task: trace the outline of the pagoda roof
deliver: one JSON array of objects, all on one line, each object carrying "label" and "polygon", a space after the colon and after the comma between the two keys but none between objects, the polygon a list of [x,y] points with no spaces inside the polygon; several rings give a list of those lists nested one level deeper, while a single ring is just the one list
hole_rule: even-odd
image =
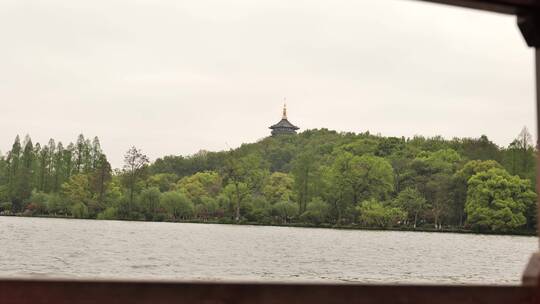
[{"label": "pagoda roof", "polygon": [[270,129],[283,128],[287,128],[297,130],[300,128],[296,126],[291,123],[285,118],[282,118],[278,123],[273,125],[269,127]]}]

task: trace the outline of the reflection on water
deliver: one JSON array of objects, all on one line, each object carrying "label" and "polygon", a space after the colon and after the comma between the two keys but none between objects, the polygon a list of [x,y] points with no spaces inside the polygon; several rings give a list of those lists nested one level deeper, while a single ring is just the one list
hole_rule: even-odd
[{"label": "reflection on water", "polygon": [[63,276],[117,278],[150,278],[194,280],[230,280],[329,281],[383,283],[441,283],[518,284],[524,267],[530,255],[537,247],[537,237],[466,235],[462,234],[368,231],[222,225],[79,220],[33,218],[0,217],[0,276]]}]

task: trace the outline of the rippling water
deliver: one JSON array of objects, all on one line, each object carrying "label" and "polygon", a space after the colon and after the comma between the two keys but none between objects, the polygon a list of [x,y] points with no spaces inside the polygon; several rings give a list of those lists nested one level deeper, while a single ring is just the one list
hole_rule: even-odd
[{"label": "rippling water", "polygon": [[328,281],[402,283],[447,283],[518,284],[524,267],[530,255],[537,247],[537,237],[465,235],[461,234],[344,230],[224,225],[109,221],[7,217],[0,217],[0,276],[41,276],[121,278],[150,278],[196,280],[233,280]]}]

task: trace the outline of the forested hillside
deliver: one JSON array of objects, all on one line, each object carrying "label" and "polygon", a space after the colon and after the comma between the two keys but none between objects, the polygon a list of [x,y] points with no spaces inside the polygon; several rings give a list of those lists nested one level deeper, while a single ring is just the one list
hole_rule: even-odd
[{"label": "forested hillside", "polygon": [[456,228],[488,232],[514,232],[533,231],[536,224],[535,163],[535,152],[529,132],[524,128],[508,147],[499,147],[486,137],[447,140],[440,137],[426,138],[418,136],[413,138],[382,137],[369,134],[340,133],[324,129],[305,131],[297,135],[269,137],[230,151],[212,152],[202,151],[192,156],[166,156],[151,163],[141,151],[133,147],[125,154],[125,163],[122,169],[112,170],[96,137],[91,141],[80,135],[76,142],[64,146],[51,139],[47,145],[33,144],[28,136],[21,142],[18,136],[11,150],[0,159],[0,214],[40,215],[84,218],[171,221],[232,222],[271,224],[294,224],[388,228],[392,227],[441,229]]}]

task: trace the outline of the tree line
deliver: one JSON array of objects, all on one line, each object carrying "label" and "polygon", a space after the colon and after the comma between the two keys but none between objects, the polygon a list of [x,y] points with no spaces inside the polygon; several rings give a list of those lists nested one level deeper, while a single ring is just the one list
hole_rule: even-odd
[{"label": "tree line", "polygon": [[201,151],[191,156],[165,156],[152,163],[139,149],[133,147],[125,154],[123,168],[112,170],[96,136],[92,141],[80,135],[76,141],[65,146],[51,139],[46,145],[34,144],[28,135],[22,142],[17,135],[11,150],[0,158],[0,214],[33,215],[85,218],[161,221],[191,221],[329,226],[423,229],[468,229],[483,232],[515,232],[534,231],[536,225],[535,152],[529,132],[525,127],[508,147],[499,147],[486,137],[445,139],[439,136],[429,138],[418,136],[411,138],[385,137],[368,133],[341,133],[325,129],[308,130],[296,135],[268,137],[255,143],[245,144],[234,150],[215,152]]}]

